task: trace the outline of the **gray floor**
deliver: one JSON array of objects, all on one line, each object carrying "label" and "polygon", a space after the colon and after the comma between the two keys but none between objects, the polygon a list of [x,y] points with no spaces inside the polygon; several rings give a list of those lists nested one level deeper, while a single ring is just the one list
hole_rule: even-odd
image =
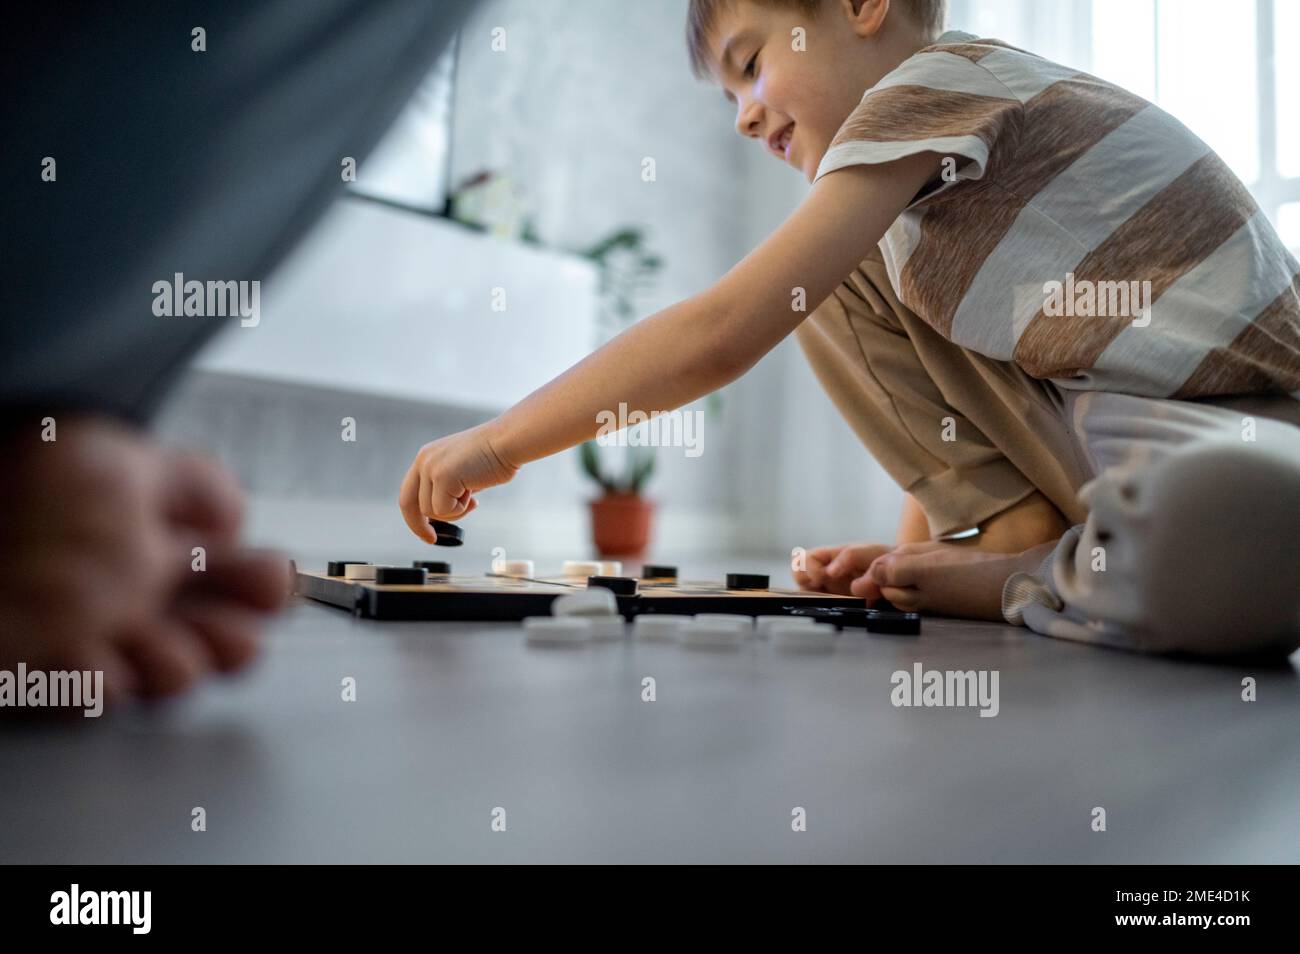
[{"label": "gray floor", "polygon": [[[58,726],[10,725],[1,730],[0,860],[30,862],[452,861],[1293,862],[1300,860],[1300,684],[1294,667],[1216,666],[1145,658],[1055,641],[998,625],[929,620],[922,638],[845,635],[832,655],[788,655],[761,641],[729,653],[627,641],[577,650],[529,649],[518,625],[363,622],[326,606],[298,603],[276,624],[257,670],[166,707]],[[999,670],[1000,714],[981,719],[975,709],[895,708],[890,675],[919,661],[928,669]],[[357,679],[357,702],[342,702],[340,684],[347,675]],[[1240,700],[1244,676],[1258,679],[1258,702]],[[207,812],[207,832],[189,830],[194,806]],[[1107,832],[1089,829],[1095,806],[1107,810]],[[644,676],[656,679],[657,701],[640,701]],[[791,831],[793,808],[806,809],[807,831]],[[491,831],[492,812],[505,808],[506,832]]]}]

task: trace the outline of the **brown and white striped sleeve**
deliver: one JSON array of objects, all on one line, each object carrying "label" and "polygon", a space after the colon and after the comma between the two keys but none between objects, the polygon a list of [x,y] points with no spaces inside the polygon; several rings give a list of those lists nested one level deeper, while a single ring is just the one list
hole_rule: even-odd
[{"label": "brown and white striped sleeve", "polygon": [[1007,137],[1017,137],[1023,121],[1023,105],[1020,99],[978,60],[999,46],[948,45],[915,54],[871,88],[841,127],[820,164],[815,179],[846,166],[884,163],[926,151],[953,157],[956,166],[935,193],[962,181],[984,178],[996,143]]}]

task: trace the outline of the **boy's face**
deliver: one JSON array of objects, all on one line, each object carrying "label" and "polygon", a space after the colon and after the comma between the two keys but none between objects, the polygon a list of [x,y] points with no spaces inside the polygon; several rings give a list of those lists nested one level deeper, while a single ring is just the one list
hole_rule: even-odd
[{"label": "boy's face", "polygon": [[[844,0],[825,1],[816,18],[809,18],[798,9],[770,8],[741,0],[722,10],[708,43],[714,74],[737,109],[736,131],[755,140],[764,150],[802,172],[810,183],[831,141],[867,89],[897,64],[884,62],[877,32],[868,19],[879,3]],[[795,28],[803,28],[802,42],[796,42]]]}]

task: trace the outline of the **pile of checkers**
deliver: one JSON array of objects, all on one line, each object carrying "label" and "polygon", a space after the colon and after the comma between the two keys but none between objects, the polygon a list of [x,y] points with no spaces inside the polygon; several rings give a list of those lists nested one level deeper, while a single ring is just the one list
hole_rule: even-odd
[{"label": "pile of checkers", "polygon": [[719,613],[693,615],[640,614],[628,625],[619,611],[614,593],[606,588],[597,586],[558,597],[551,605],[551,615],[527,617],[523,621],[526,643],[536,646],[581,646],[595,641],[621,639],[627,635],[629,626],[634,637],[646,641],[675,642],[690,648],[715,649],[738,648],[752,637],[770,638],[775,648],[786,651],[827,652],[833,650],[838,626],[807,616],[753,616]]}]

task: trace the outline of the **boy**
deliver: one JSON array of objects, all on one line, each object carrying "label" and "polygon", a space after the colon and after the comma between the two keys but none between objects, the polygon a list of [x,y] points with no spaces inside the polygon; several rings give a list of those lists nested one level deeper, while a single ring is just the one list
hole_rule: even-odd
[{"label": "boy", "polygon": [[[812,185],[806,201],[768,239],[706,291],[645,319],[492,422],[422,447],[402,484],[399,504],[412,531],[432,542],[426,518],[457,519],[474,510],[477,491],[510,480],[520,465],[593,437],[602,408],[672,409],[730,382],[794,330],[821,381],[861,438],[909,494],[897,544],[822,548],[797,580],[805,588],[887,599],[902,608],[1023,623],[1041,633],[1144,650],[1221,653],[1293,650],[1300,640],[1300,400],[1300,270],[1242,186],[1208,148],[1163,111],[1111,85],[998,43],[942,31],[943,0],[692,0],[687,37],[696,71],[714,76],[737,107],[737,130],[801,171]],[[816,308],[811,316],[791,308],[799,288]]]}]

